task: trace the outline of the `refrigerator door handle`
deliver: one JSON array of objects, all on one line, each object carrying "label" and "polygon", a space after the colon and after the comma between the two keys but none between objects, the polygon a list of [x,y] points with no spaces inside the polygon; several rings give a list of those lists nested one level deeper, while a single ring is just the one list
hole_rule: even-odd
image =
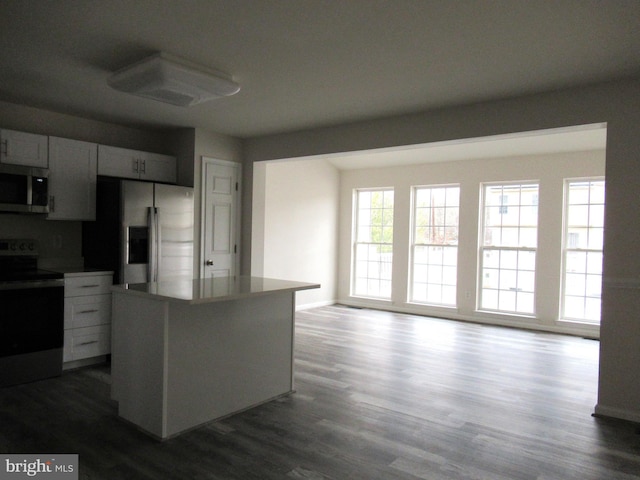
[{"label": "refrigerator door handle", "polygon": [[157,263],[158,259],[157,248],[157,218],[156,209],[153,207],[149,207],[148,210],[149,245],[148,249],[149,253],[149,257],[147,265],[147,282],[153,282],[157,281]]},{"label": "refrigerator door handle", "polygon": [[161,275],[162,263],[162,237],[161,220],[160,209],[155,207],[155,218],[156,226],[155,224],[156,238],[156,260],[155,277],[154,281],[156,282],[160,280]]}]

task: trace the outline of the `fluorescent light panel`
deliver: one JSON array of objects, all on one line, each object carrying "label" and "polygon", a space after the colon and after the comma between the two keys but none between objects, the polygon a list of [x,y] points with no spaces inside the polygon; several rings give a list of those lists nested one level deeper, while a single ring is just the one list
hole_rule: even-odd
[{"label": "fluorescent light panel", "polygon": [[233,95],[240,90],[240,86],[227,75],[217,71],[196,65],[183,59],[160,52],[144,59],[132,65],[116,71],[106,82],[113,88],[120,91],[174,105],[186,107],[222,97]]}]

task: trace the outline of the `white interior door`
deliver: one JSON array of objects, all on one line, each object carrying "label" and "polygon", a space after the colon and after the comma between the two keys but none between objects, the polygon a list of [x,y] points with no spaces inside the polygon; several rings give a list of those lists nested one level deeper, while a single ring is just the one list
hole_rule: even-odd
[{"label": "white interior door", "polygon": [[203,158],[202,166],[203,189],[203,215],[202,224],[203,228],[201,278],[233,276],[237,274],[239,254],[237,242],[239,219],[238,207],[239,203],[239,178],[240,165],[232,162]]}]

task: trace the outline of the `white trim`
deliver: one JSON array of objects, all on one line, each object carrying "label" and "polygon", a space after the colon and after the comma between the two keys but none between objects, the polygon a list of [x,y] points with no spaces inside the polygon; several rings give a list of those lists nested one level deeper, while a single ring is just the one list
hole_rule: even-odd
[{"label": "white trim", "polygon": [[495,312],[478,311],[472,315],[460,314],[456,308],[446,307],[428,307],[414,303],[396,304],[389,302],[373,302],[354,297],[340,298],[336,303],[349,306],[395,312],[421,316],[439,318],[480,324],[558,334],[563,334],[594,339],[600,339],[600,326],[595,324],[587,324],[568,322],[558,322],[550,323],[542,321],[533,316],[529,317]]},{"label": "white trim", "polygon": [[599,404],[595,406],[594,414],[595,416],[612,418],[624,420],[633,422],[640,423],[640,411],[631,411],[631,410],[605,406]]},{"label": "white trim", "polygon": [[318,302],[301,304],[301,305],[296,304],[295,309],[295,311],[302,311],[312,309],[329,306],[337,304],[335,300],[330,300],[328,301],[322,301]]}]

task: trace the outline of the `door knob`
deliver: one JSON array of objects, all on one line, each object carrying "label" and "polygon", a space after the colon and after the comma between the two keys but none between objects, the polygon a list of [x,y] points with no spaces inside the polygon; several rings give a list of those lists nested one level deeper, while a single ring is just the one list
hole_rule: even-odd
[{"label": "door knob", "polygon": [[206,259],[205,265],[208,266],[213,266],[214,264],[213,260],[209,260],[211,259],[207,260]]}]

